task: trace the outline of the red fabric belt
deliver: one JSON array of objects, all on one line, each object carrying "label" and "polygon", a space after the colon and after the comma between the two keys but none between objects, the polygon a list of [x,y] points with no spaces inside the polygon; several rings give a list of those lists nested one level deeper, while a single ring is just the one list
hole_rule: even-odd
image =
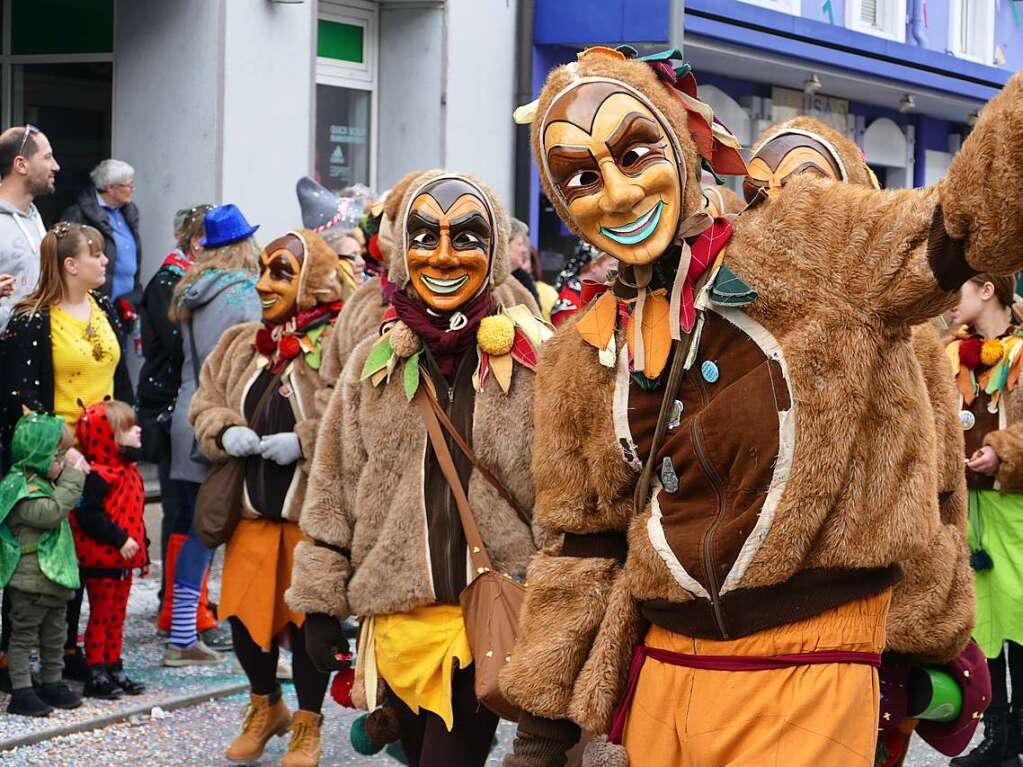
[{"label": "red fabric belt", "polygon": [[725,656],[681,654],[662,649],[639,645],[634,648],[626,692],[615,713],[608,741],[620,745],[628,715],[638,684],[640,673],[647,658],[671,665],[705,670],[728,671],[766,671],[799,666],[841,663],[870,665],[876,668],[881,665],[881,655],[877,653],[846,651],[823,651],[767,656]]}]

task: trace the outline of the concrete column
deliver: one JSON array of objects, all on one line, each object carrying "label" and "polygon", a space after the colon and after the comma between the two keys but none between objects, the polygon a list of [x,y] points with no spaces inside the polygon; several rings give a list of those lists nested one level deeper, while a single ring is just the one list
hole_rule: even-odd
[{"label": "concrete column", "polygon": [[477,0],[447,0],[446,75],[445,79],[446,113],[444,129],[445,165],[452,169],[472,172],[491,185],[508,208],[513,205],[515,130],[511,115],[515,107],[516,63],[516,0],[481,2]]},{"label": "concrete column", "polygon": [[280,4],[259,0],[223,0],[225,7],[222,90],[222,202],[237,203],[251,223],[262,225],[256,239],[265,244],[288,230],[301,226],[300,211],[295,193],[296,180],[311,171],[313,142],[315,51],[313,46],[316,3],[311,0],[300,4]]},{"label": "concrete column", "polygon": [[153,0],[144,3],[120,0],[115,5],[113,155],[132,164],[136,170],[136,202],[140,208],[143,257],[141,269],[144,280],[153,273],[173,246],[172,227],[173,213],[179,208],[205,202],[218,202],[220,187],[218,158],[220,149],[219,112],[220,98],[216,84],[220,76],[223,0]]}]

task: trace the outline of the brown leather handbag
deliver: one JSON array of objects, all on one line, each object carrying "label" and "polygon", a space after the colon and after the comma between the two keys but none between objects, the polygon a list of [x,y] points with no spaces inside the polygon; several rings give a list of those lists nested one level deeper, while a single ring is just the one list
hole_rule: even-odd
[{"label": "brown leather handbag", "polygon": [[425,382],[419,388],[414,398],[426,425],[429,438],[442,471],[454,497],[469,550],[470,561],[476,576],[462,592],[459,599],[475,666],[474,686],[477,698],[488,709],[499,716],[514,722],[518,721],[520,710],[506,699],[501,692],[498,681],[499,672],[510,659],[517,638],[519,613],[525,596],[525,587],[507,575],[495,571],[481,537],[444,436],[445,429],[473,465],[514,509],[528,526],[529,519],[501,483],[478,462],[475,455],[439,406]]},{"label": "brown leather handbag", "polygon": [[[230,457],[225,461],[213,465],[197,493],[194,515],[196,534],[202,544],[212,550],[229,540],[241,516],[246,468],[246,459]],[[262,410],[274,390],[278,388],[283,371],[273,378],[262,394],[253,411],[253,420]]]}]

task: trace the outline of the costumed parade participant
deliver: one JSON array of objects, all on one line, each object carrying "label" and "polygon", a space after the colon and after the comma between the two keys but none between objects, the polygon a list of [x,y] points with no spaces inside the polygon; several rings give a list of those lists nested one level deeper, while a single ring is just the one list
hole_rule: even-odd
[{"label": "costumed parade participant", "polygon": [[[1023,364],[1023,338],[1012,312],[1015,278],[980,274],[965,283],[952,318],[959,326],[946,349],[958,392],[957,409],[965,435],[965,452],[959,453],[966,458],[966,481],[969,488],[969,546],[976,590],[976,626],[973,635],[987,659],[992,685],[992,705],[984,717],[985,737],[972,752],[951,762],[958,767],[999,767],[1018,764],[1018,755],[1023,748],[1021,733],[1023,686],[1023,625],[1019,618],[1019,605],[1023,590],[1023,557],[1019,548],[1023,499],[1023,432],[1020,425],[1023,406],[1017,384]],[[1011,707],[1007,689],[1007,675],[1012,681]]]},{"label": "costumed parade participant", "polygon": [[559,295],[550,310],[551,322],[555,327],[559,327],[589,302],[605,283],[614,261],[610,256],[584,240],[580,240],[557,277],[554,287]]},{"label": "costumed parade participant", "polygon": [[[291,729],[291,742],[282,763],[286,767],[314,767],[319,763],[321,708],[329,677],[314,667],[305,649],[306,616],[288,608],[283,596],[290,583],[295,545],[303,538],[298,525],[320,417],[316,395],[321,385],[318,370],[322,351],[349,288],[350,275],[341,271],[336,255],[319,236],[308,230],[292,231],[268,244],[260,254],[262,273],[256,287],[263,307],[263,323],[247,323],[228,329],[204,364],[189,415],[202,450],[213,462],[232,462],[236,470],[226,489],[232,513],[221,526],[226,545],[219,614],[231,623],[234,651],[251,685],[250,703],[241,732],[225,753],[229,761],[245,763],[258,759],[270,738]],[[293,676],[300,709],[292,715],[283,700],[276,676],[280,645],[286,641],[293,651]],[[201,503],[196,507],[197,526],[210,524]]]},{"label": "costumed parade participant", "polygon": [[[81,705],[81,698],[69,690],[62,680],[67,605],[80,585],[77,559],[68,516],[80,498],[88,466],[83,457],[73,446],[73,435],[60,417],[26,411],[15,427],[11,450],[13,464],[0,486],[0,584],[8,595],[12,628],[9,653],[12,693],[6,712],[26,716],[48,716],[54,708],[71,709]],[[40,664],[39,687],[32,686],[31,652],[37,650]]]},{"label": "costumed parade participant", "polygon": [[[345,306],[338,320],[338,329],[324,353],[321,375],[327,387],[333,387],[340,377],[346,360],[357,345],[367,337],[379,335],[389,303],[383,295],[383,290],[388,284],[388,267],[395,250],[394,222],[404,195],[409,186],[423,171],[412,171],[400,179],[387,193],[383,201],[374,207],[368,217],[364,217],[364,229],[369,233],[366,265],[371,277],[359,287]],[[494,289],[495,299],[504,306],[525,305],[532,311],[538,310],[530,292],[510,275]],[[342,198],[337,198],[340,206]]]},{"label": "costumed parade participant", "polygon": [[[974,596],[966,537],[966,485],[962,468],[963,436],[955,387],[948,375],[943,345],[934,326],[927,322],[912,328],[911,343],[924,380],[935,426],[940,523],[926,548],[900,565],[904,576],[893,589],[880,676],[882,702],[876,765],[886,767],[901,764],[920,715],[919,732],[934,748],[951,757],[959,754],[968,744],[979,721],[972,715],[990,700],[990,687],[979,648],[968,641],[974,617]],[[755,143],[744,186],[751,207],[776,202],[783,186],[803,173],[877,189],[877,180],[854,142],[813,118],[801,117],[769,128]],[[958,710],[920,711],[920,704],[928,704],[935,673],[954,682],[950,697],[960,702]]]},{"label": "costumed parade participant", "polygon": [[520,577],[535,548],[530,523],[534,497],[529,468],[533,430],[533,371],[541,343],[551,331],[527,307],[499,305],[494,287],[509,278],[507,216],[493,191],[471,176],[433,171],[418,175],[405,191],[395,223],[396,244],[385,290],[394,318],[382,336],[365,338],[352,353],[325,412],[321,433],[301,525],[310,541],[299,544],[289,598],[292,609],[306,612],[309,653],[323,668],[338,668],[336,654],[347,646],[340,622],[352,615],[360,619],[360,643],[352,700],[372,710],[377,704],[377,680],[381,681],[408,763],[414,767],[483,767],[499,717],[476,698],[482,682],[493,681],[505,654],[473,644],[473,627],[497,617],[498,600],[484,601],[482,614],[463,607],[477,584]]},{"label": "costumed parade participant", "polygon": [[143,480],[137,464],[141,457],[141,428],[136,424],[134,408],[119,400],[106,400],[83,409],[76,428],[76,439],[90,468],[80,503],[70,517],[81,577],[89,602],[89,617],[85,633],[85,660],[91,675],[84,688],[84,696],[110,700],[119,699],[122,694],[139,695],[145,691],[145,685],[129,678],[124,671],[122,658],[123,632],[134,569],[146,574],[149,566],[148,546],[143,515],[145,499]]},{"label": "costumed parade participant", "polygon": [[555,765],[582,725],[622,744],[634,766],[708,764],[873,765],[880,705],[877,670],[885,647],[889,606],[900,564],[925,551],[940,524],[934,417],[909,330],[953,304],[958,287],[977,271],[1010,272],[1022,263],[1023,217],[1017,193],[1022,146],[1012,142],[1023,127],[1023,84],[1017,77],[989,104],[940,185],[926,190],[881,191],[802,173],[785,184],[776,201],[715,222],[704,211],[698,182],[701,159],[720,175],[745,173],[737,143],[696,96],[696,82],[675,51],[630,61],[624,53],[598,47],[551,73],[529,117],[543,189],[569,227],[622,262],[616,282],[548,343],[538,372],[534,458],[538,524],[566,538],[531,561],[517,647],[501,678],[504,695],[524,709],[510,765]]}]

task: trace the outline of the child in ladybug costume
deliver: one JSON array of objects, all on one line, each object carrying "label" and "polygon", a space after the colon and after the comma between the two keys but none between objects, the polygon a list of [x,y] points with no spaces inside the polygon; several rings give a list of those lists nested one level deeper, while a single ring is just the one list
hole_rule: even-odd
[{"label": "child in ladybug costume", "polygon": [[117,699],[124,693],[137,696],[146,688],[125,675],[121,658],[123,629],[133,569],[147,570],[149,564],[148,547],[143,518],[144,496],[143,480],[137,466],[141,453],[141,429],[136,423],[133,409],[125,403],[115,400],[97,403],[86,409],[77,424],[76,439],[91,468],[85,483],[82,501],[71,519],[78,560],[90,608],[85,637],[86,662],[91,674],[83,692],[88,698]]}]

